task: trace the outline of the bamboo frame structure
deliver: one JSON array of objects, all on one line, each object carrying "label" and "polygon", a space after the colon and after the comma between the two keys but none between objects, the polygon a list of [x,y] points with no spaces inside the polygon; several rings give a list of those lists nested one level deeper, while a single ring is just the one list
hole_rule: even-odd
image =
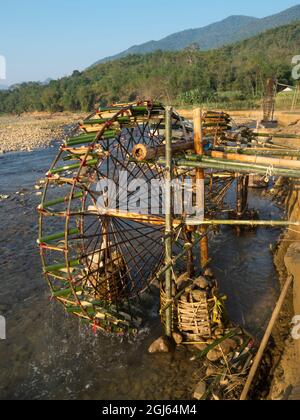
[{"label": "bamboo frame structure", "polygon": [[[203,148],[203,137],[202,116],[202,112],[199,108],[194,111],[193,120],[194,118],[194,144],[195,152],[197,156],[203,156],[204,151]],[[198,200],[196,204],[199,211],[203,205],[203,213],[205,210],[205,197],[202,198],[201,195],[205,191],[201,192],[201,183],[203,186],[205,179],[205,174],[204,169],[196,169],[196,187],[197,191],[196,198]],[[200,256],[201,266],[203,267],[206,265],[209,258],[208,253],[208,240],[206,235],[200,242]],[[200,233],[204,234],[206,230],[204,226],[200,226]]]},{"label": "bamboo frame structure", "polygon": [[[81,124],[81,134],[66,141],[47,174],[45,191],[39,208],[40,222],[38,243],[43,265],[43,269],[53,297],[63,304],[67,312],[87,320],[96,328],[115,333],[123,331],[136,331],[136,318],[131,309],[131,300],[145,291],[153,279],[164,277],[166,336],[171,337],[172,332],[173,274],[175,264],[180,262],[186,266],[189,276],[193,276],[194,260],[193,251],[200,251],[201,269],[208,265],[208,227],[213,226],[263,226],[267,227],[300,226],[300,222],[276,221],[242,221],[247,201],[247,176],[253,173],[286,176],[300,179],[300,162],[292,159],[300,157],[300,150],[283,148],[266,142],[266,148],[218,147],[218,136],[222,137],[230,127],[230,117],[221,113],[207,113],[202,121],[201,109],[194,110],[194,138],[191,142],[191,127],[184,128],[180,116],[170,108],[148,101],[134,104],[119,105],[96,112]],[[166,217],[120,210],[123,206],[112,209],[103,190],[104,204],[99,206],[98,199],[101,195],[94,189],[98,180],[116,180],[117,169],[128,170],[132,180],[145,175],[148,181],[154,179],[166,180]],[[206,176],[216,184],[217,201],[212,189],[206,204],[210,214],[215,214],[211,208],[218,207],[233,184],[236,176],[231,173],[240,174],[240,194],[238,220],[214,220],[180,217],[173,214],[173,188],[171,182],[177,176],[182,182],[188,177],[193,180],[192,193],[196,193],[200,183],[204,184]],[[198,190],[196,207],[203,210],[203,201]],[[127,313],[130,321],[122,319],[122,313]],[[57,187],[57,196],[52,189],[52,185]],[[215,173],[209,173],[206,169],[215,169]],[[175,241],[175,229],[179,233]],[[183,242],[182,249],[177,246]],[[163,261],[165,266],[159,270]],[[182,261],[185,256],[188,263]]]},{"label": "bamboo frame structure", "polygon": [[[300,179],[300,171],[295,169],[283,168],[272,167],[264,165],[250,164],[242,162],[232,161],[225,159],[218,159],[210,157],[202,156],[204,157],[187,155],[182,159],[179,158],[175,159],[176,165],[183,168],[195,168],[193,169],[201,168],[206,169],[208,168],[223,171],[231,171],[236,173],[257,174],[262,175],[266,175],[271,169],[272,173],[272,176],[284,176],[288,178],[295,178]],[[160,158],[157,163],[164,165],[165,163],[164,159]]]},{"label": "bamboo frame structure", "polygon": [[[171,123],[172,107],[167,106],[166,109],[166,165],[165,179],[166,185],[165,189],[166,199],[165,234],[167,237],[165,240],[165,266],[169,265],[172,261],[173,228],[172,211],[172,189],[171,185],[173,176],[172,147],[172,121]],[[166,270],[165,277],[165,285],[166,303],[172,302],[172,281],[173,277],[172,272],[172,266]],[[171,306],[165,311],[166,321],[166,326],[165,328],[166,336],[171,337],[172,335],[172,308]]]}]

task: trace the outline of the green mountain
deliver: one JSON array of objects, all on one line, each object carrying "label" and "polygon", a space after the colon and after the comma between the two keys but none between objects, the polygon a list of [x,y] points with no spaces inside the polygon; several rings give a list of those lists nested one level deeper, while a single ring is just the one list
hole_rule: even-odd
[{"label": "green mountain", "polygon": [[147,54],[133,55],[109,62],[96,65],[83,72],[75,71],[72,76],[50,81],[46,86],[40,83],[23,83],[7,91],[0,91],[0,112],[20,112],[37,110],[60,111],[64,110],[89,111],[97,104],[103,105],[120,101],[124,102],[136,100],[138,98],[155,98],[178,105],[197,104],[207,102],[213,104],[220,103],[224,106],[253,106],[261,97],[267,77],[276,76],[283,84],[294,84],[292,77],[292,57],[299,54],[300,36],[300,21],[289,25],[270,30],[247,40],[211,51],[200,51],[190,48],[177,52],[165,52],[159,51]]},{"label": "green mountain", "polygon": [[129,55],[138,54],[145,54],[160,50],[163,51],[178,51],[183,49],[192,45],[198,46],[199,49],[204,51],[222,47],[251,37],[270,29],[289,24],[296,21],[300,20],[300,4],[282,12],[271,16],[260,19],[254,17],[240,16],[231,16],[219,22],[197,29],[191,29],[176,33],[169,36],[158,41],[152,41],[139,45],[134,46],[116,55],[99,60],[96,64],[121,58]]}]

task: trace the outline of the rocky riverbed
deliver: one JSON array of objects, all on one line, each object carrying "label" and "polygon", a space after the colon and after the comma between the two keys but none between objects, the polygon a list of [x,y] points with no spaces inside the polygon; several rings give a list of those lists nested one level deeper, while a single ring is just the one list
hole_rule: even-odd
[{"label": "rocky riverbed", "polygon": [[35,149],[44,148],[48,146],[55,141],[61,141],[70,135],[76,126],[76,123],[84,117],[82,115],[71,113],[59,113],[55,114],[43,113],[34,113],[30,114],[23,114],[19,116],[0,116],[0,155],[7,152],[24,151],[31,151]]}]

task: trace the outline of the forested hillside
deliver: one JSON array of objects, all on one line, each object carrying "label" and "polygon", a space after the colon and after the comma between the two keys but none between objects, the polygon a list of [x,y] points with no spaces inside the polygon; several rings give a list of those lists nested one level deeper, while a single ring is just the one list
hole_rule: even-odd
[{"label": "forested hillside", "polygon": [[111,62],[100,64],[82,72],[74,71],[73,75],[56,81],[51,81],[47,86],[36,83],[25,83],[7,91],[0,91],[0,112],[20,113],[25,111],[44,110],[50,111],[77,110],[90,111],[96,103],[103,105],[117,101],[131,101],[137,98],[159,98],[164,101],[171,101],[175,104],[187,105],[205,102],[220,102],[245,101],[250,103],[261,96],[265,79],[271,76],[277,76],[282,83],[293,84],[291,72],[292,68],[292,56],[300,54],[300,22],[272,30],[248,40],[216,50],[203,52],[191,47],[179,52],[157,52],[145,55],[133,55]]}]

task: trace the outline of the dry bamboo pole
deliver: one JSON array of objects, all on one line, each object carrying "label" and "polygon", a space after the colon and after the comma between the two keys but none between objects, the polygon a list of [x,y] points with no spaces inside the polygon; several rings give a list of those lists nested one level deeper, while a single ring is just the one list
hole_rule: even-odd
[{"label": "dry bamboo pole", "polygon": [[[130,220],[151,225],[165,226],[165,219],[161,217],[156,216],[137,213],[121,211],[115,209],[95,207],[96,206],[89,206],[87,214],[91,214],[91,215],[95,214],[101,216],[106,216]],[[182,224],[182,221],[175,219],[173,222],[173,226],[176,228]]]},{"label": "dry bamboo pole", "polygon": [[[290,161],[285,159],[274,159],[276,156],[291,158],[300,157],[300,150],[290,150],[258,148],[244,148],[244,149],[233,147],[216,147],[209,155],[216,157],[228,158],[228,159],[254,163],[266,163],[268,158],[275,160],[270,161],[269,163],[275,165],[277,160],[279,165],[285,165],[300,168],[300,162],[296,161],[292,161],[293,163],[289,163]],[[133,148],[132,157],[137,161],[143,161],[156,159],[156,158],[165,156],[165,146],[150,147],[150,146],[139,144]],[[182,142],[182,141],[176,144],[172,144],[172,153],[186,152],[186,151],[194,149],[194,142]]]},{"label": "dry bamboo pole", "polygon": [[[243,212],[243,208],[242,204],[243,204],[242,200],[243,192],[243,175],[239,174],[237,174],[237,178],[236,183],[237,181],[236,194],[236,214],[237,220],[240,220],[242,218]],[[240,235],[241,233],[241,227],[239,224],[236,229],[237,229],[237,234]]]},{"label": "dry bamboo pole", "polygon": [[[202,112],[200,108],[195,109],[193,114],[194,126],[194,146],[196,155],[203,156],[204,152],[203,147],[203,137],[202,116]],[[203,212],[205,208],[205,202],[201,196],[202,193],[201,186],[205,181],[205,176],[204,169],[198,168],[200,169],[196,169],[196,192],[197,190],[196,201],[197,199],[196,206],[200,209],[204,204]],[[206,265],[209,258],[208,251],[208,239],[206,235],[200,242],[200,256],[201,266],[203,267]],[[200,234],[205,234],[206,230],[205,226],[200,226]]]},{"label": "dry bamboo pole", "polygon": [[246,211],[248,202],[248,197],[249,179],[249,175],[244,175],[243,178],[243,189],[242,202],[243,214]]},{"label": "dry bamboo pole", "polygon": [[292,139],[299,139],[300,141],[300,135],[293,134],[277,133],[257,133],[253,132],[253,135],[256,137],[270,137],[275,138]]},{"label": "dry bamboo pole", "polygon": [[[141,161],[152,160],[162,156],[165,156],[166,150],[165,146],[151,147],[143,144],[139,144],[133,147],[132,154],[133,158],[137,161]],[[184,142],[183,141],[171,145],[172,151],[173,154],[177,152],[182,152],[194,149],[194,141]]]},{"label": "dry bamboo pole", "polygon": [[196,218],[191,217],[191,218],[186,219],[186,224],[189,226],[198,226],[202,225],[209,226],[247,226],[254,227],[258,226],[267,227],[281,227],[296,226],[300,226],[300,221],[285,221],[273,220],[265,221],[259,220],[203,220],[199,220]]},{"label": "dry bamboo pole", "polygon": [[248,155],[270,156],[271,157],[276,156],[289,157],[291,158],[296,157],[300,158],[300,150],[284,150],[280,149],[278,150],[274,149],[260,148],[247,148],[227,147],[216,147],[214,151],[221,152],[228,154]]},{"label": "dry bamboo pole", "polygon": [[275,324],[280,313],[285,300],[289,289],[292,284],[294,279],[293,276],[289,276],[285,284],[273,313],[267,329],[251,369],[243,391],[240,398],[241,401],[245,401],[247,398],[252,384],[255,377],[263,356],[268,344]]},{"label": "dry bamboo pole", "polygon": [[238,154],[230,154],[222,152],[217,151],[213,151],[208,154],[212,157],[219,159],[223,159],[248,163],[260,164],[274,166],[283,168],[296,169],[300,169],[300,161],[295,160],[279,159],[261,156],[250,156]]},{"label": "dry bamboo pole", "polygon": [[[184,159],[176,159],[175,162],[178,167],[193,168],[207,168],[226,171],[232,171],[240,173],[253,174],[257,174],[266,175],[268,170],[270,170],[270,166],[262,165],[249,164],[242,162],[233,161],[222,159],[217,159],[209,157],[203,156],[203,157],[187,155]],[[300,170],[294,170],[287,168],[282,168],[272,167],[272,176],[283,176],[291,178],[300,178]],[[159,164],[165,164],[165,160],[161,158],[158,160]]]},{"label": "dry bamboo pole", "polygon": [[[165,265],[172,263],[172,251],[173,239],[172,235],[173,231],[172,208],[172,181],[173,175],[172,148],[172,115],[173,111],[172,107],[168,106],[166,108],[166,115],[165,119],[166,123],[166,165],[165,178],[166,188],[165,186],[166,202],[165,233],[166,237],[165,242]],[[165,289],[167,304],[172,300],[172,264],[167,270],[165,274]],[[172,305],[166,310],[166,320],[165,333],[167,337],[172,337]]]}]

